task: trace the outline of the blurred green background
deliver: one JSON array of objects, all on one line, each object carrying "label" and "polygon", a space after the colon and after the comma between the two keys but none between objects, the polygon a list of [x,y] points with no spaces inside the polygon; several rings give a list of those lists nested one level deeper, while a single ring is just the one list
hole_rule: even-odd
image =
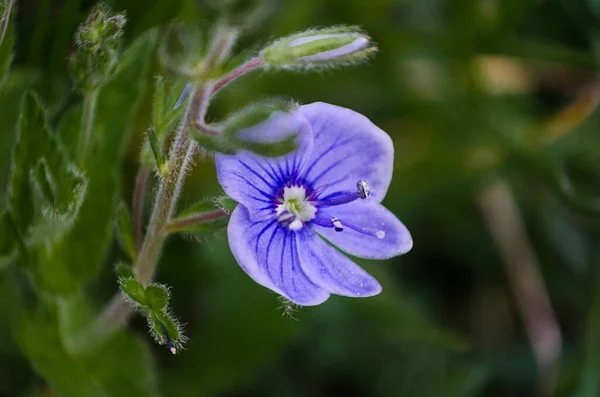
[{"label": "blurred green background", "polygon": [[[384,285],[381,296],[360,300],[334,296],[321,306],[301,309],[290,319],[283,317],[276,296],[247,277],[232,258],[224,231],[187,238],[172,236],[166,248],[156,280],[172,287],[172,310],[186,324],[187,348],[175,357],[152,341],[141,316],[129,322],[135,348],[122,347],[117,354],[107,353],[67,362],[44,329],[13,326],[23,299],[28,300],[27,280],[11,262],[0,269],[0,396],[94,396],[66,380],[91,375],[93,384],[110,384],[106,395],[223,396],[561,396],[600,396],[600,227],[600,119],[594,110],[600,91],[594,72],[600,67],[600,1],[589,0],[263,0],[264,19],[243,34],[235,53],[258,49],[273,38],[315,26],[342,24],[361,25],[381,49],[370,63],[317,73],[257,72],[222,91],[211,108],[207,119],[216,121],[256,99],[277,96],[304,102],[323,101],[360,111],[392,136],[396,151],[394,180],[384,203],[410,228],[415,246],[408,255],[382,262],[358,261]],[[21,0],[17,1],[15,59],[0,96],[0,186],[7,186],[19,101],[24,92],[33,88],[48,106],[50,127],[57,128],[67,113],[81,106],[81,97],[74,92],[67,65],[75,29],[84,20],[94,2],[73,0]],[[225,7],[221,1],[165,0],[116,0],[108,3],[114,10],[127,10],[126,43],[130,43],[149,29],[182,19],[207,33]],[[150,121],[152,75],[162,72],[154,54],[149,72],[138,73],[146,84],[121,169],[120,195],[130,202],[143,134]],[[94,308],[100,308],[117,289],[113,265],[125,256],[113,236],[99,276],[81,287]],[[210,157],[198,157],[189,179],[179,208],[220,193]],[[4,204],[6,191],[0,188],[0,204]]]}]

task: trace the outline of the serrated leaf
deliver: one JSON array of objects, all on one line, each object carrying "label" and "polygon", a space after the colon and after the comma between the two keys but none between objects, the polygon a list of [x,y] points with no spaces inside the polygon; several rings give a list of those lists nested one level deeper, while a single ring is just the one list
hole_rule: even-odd
[{"label": "serrated leaf", "polygon": [[168,304],[169,298],[169,294],[167,288],[163,286],[155,284],[152,284],[145,287],[145,293],[147,304],[152,310],[162,311],[166,309]]},{"label": "serrated leaf", "polygon": [[116,223],[118,239],[123,250],[128,254],[131,259],[135,259],[137,255],[136,254],[135,243],[132,220],[130,213],[126,205],[123,201],[120,201],[117,210],[116,219]]},{"label": "serrated leaf", "polygon": [[119,184],[119,174],[120,166],[131,129],[131,123],[139,102],[146,89],[146,81],[149,61],[156,39],[156,31],[152,31],[137,39],[125,52],[117,68],[110,81],[100,89],[97,111],[92,136],[90,153],[83,166],[89,177],[88,193],[72,230],[60,243],[53,252],[52,261],[64,263],[77,280],[85,281],[96,275],[99,270],[111,236],[111,223],[116,209]]},{"label": "serrated leaf", "polygon": [[39,286],[49,291],[58,292],[72,291],[75,287],[75,282],[63,263],[47,263],[44,259],[50,257],[55,245],[72,227],[85,194],[86,183],[82,174],[71,165],[56,138],[47,127],[45,111],[36,96],[32,94],[26,94],[22,101],[17,138],[15,145],[8,203],[9,212],[13,227],[13,234],[19,237],[19,255],[18,262],[31,272]]},{"label": "serrated leaf", "polygon": [[145,292],[144,288],[138,281],[133,278],[125,278],[119,280],[119,284],[122,291],[134,302],[144,306],[148,306],[148,301]]}]

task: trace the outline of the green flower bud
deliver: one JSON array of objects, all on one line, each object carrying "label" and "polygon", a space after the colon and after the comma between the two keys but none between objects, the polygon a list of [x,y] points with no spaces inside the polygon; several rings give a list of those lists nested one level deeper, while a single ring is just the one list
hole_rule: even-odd
[{"label": "green flower bud", "polygon": [[126,23],[125,13],[111,14],[105,6],[98,4],[92,11],[84,23],[77,28],[74,40],[78,47],[75,53],[71,56],[70,61],[73,76],[79,89],[85,91],[96,87],[109,77],[117,61],[123,29]]},{"label": "green flower bud", "polygon": [[357,28],[340,26],[325,29],[311,30],[282,38],[277,40],[261,51],[261,55],[264,59],[266,64],[274,67],[291,68],[334,67],[365,60],[371,54],[377,50],[369,37]]},{"label": "green flower bud", "polygon": [[[233,115],[220,125],[220,133],[214,136],[198,133],[193,136],[200,145],[209,150],[228,154],[232,154],[240,150],[248,150],[267,157],[276,157],[286,154],[295,149],[296,143],[297,131],[293,130],[293,123],[287,126],[285,120],[285,115],[296,107],[295,103],[273,100],[255,103]],[[271,122],[277,123],[276,119],[280,120],[278,124],[269,130],[271,134],[264,134],[265,128],[263,124]],[[274,120],[270,120],[273,116]]]}]

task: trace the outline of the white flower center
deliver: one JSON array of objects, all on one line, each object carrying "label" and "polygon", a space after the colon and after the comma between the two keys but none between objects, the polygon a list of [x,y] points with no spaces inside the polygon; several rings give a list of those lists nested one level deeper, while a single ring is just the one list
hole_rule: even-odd
[{"label": "white flower center", "polygon": [[317,211],[317,209],[306,197],[306,191],[304,187],[298,186],[284,187],[283,196],[277,200],[282,204],[278,204],[275,211],[277,219],[281,222],[287,224],[290,230],[299,230],[304,226],[304,222],[314,219]]}]

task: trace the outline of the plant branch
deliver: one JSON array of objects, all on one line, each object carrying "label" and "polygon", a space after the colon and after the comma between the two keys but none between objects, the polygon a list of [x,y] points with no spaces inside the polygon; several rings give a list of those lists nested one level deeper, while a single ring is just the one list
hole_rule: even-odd
[{"label": "plant branch", "polygon": [[88,154],[89,147],[95,119],[98,96],[99,92],[99,88],[93,88],[84,96],[83,105],[83,109],[80,132],[77,151],[78,163],[80,165],[84,162]]},{"label": "plant branch", "polygon": [[261,57],[256,57],[251,59],[220,79],[215,82],[214,89],[214,93],[216,93],[222,89],[225,86],[242,75],[255,69],[263,65],[264,59]]},{"label": "plant branch", "polygon": [[186,217],[178,218],[171,221],[167,226],[167,231],[172,232],[176,232],[184,229],[187,227],[195,225],[213,221],[224,217],[228,217],[229,213],[221,209],[216,210],[212,211],[194,215]]},{"label": "plant branch", "polygon": [[[143,285],[148,284],[153,279],[168,232],[167,227],[175,210],[186,174],[196,148],[196,143],[188,138],[188,131],[199,123],[204,123],[205,116],[214,91],[212,82],[197,83],[190,92],[192,99],[187,107],[178,131],[171,146],[168,157],[168,170],[166,175],[161,179],[145,238],[134,266],[134,271],[137,280]],[[133,306],[126,301],[123,293],[119,291],[111,300],[109,304],[87,329],[75,338],[69,346],[72,351],[80,353],[98,347],[125,323],[134,310]],[[216,39],[207,58],[209,65],[217,65],[221,63],[230,51],[237,35],[237,31],[224,27],[222,36]]]},{"label": "plant branch", "polygon": [[513,196],[507,183],[502,180],[489,186],[479,195],[478,202],[480,207],[500,254],[502,261],[528,336],[532,346],[539,373],[539,379],[542,395],[548,396],[552,395],[562,348],[562,342],[561,331],[550,301],[549,296],[538,268],[534,252],[528,239]]}]

